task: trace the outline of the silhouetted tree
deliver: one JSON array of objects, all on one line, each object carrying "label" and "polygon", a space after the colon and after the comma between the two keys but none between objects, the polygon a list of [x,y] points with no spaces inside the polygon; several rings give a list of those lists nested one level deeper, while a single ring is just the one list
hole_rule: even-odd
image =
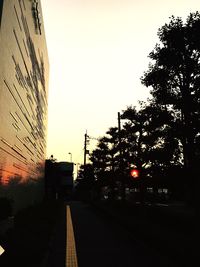
[{"label": "silhouetted tree", "polygon": [[[171,113],[165,109],[152,101],[148,103],[140,102],[140,107],[137,111],[136,107],[129,107],[122,112],[122,117],[125,121],[123,128],[124,130],[124,138],[127,143],[125,156],[129,163],[134,165],[140,170],[140,178],[138,182],[141,191],[145,191],[145,187],[150,184],[155,187],[162,183],[162,179],[167,169],[174,163],[175,159],[179,159],[179,153],[175,152],[178,148],[178,143],[171,132],[172,128],[170,124],[171,120]],[[155,177],[159,177],[159,179],[155,180]]]},{"label": "silhouetted tree", "polygon": [[151,86],[151,93],[155,102],[164,107],[169,111],[172,109],[175,123],[174,126],[177,131],[177,136],[179,143],[182,147],[184,164],[191,182],[190,188],[191,186],[194,190],[197,186],[197,175],[194,174],[199,158],[199,148],[196,144],[199,142],[200,128],[200,44],[200,37],[199,33],[200,29],[200,14],[197,12],[189,15],[185,23],[184,24],[181,18],[172,16],[170,22],[162,27],[158,30],[158,35],[160,42],[149,55],[151,62],[148,70],[141,79],[143,84],[147,86]]},{"label": "silhouetted tree", "polygon": [[97,179],[102,179],[104,175],[105,171],[109,169],[109,150],[108,145],[103,136],[99,141],[97,145],[97,148],[94,150],[93,151],[90,157],[90,159],[93,164],[94,172]]},{"label": "silhouetted tree", "polygon": [[110,127],[106,133],[106,135],[104,138],[104,143],[105,141],[108,147],[109,161],[110,169],[113,173],[114,172],[119,168],[119,141],[118,128],[116,127]]},{"label": "silhouetted tree", "polygon": [[160,168],[170,165],[179,159],[179,153],[175,150],[178,149],[178,142],[175,138],[172,133],[171,119],[173,118],[169,111],[162,107],[156,104],[151,101],[149,104],[141,103],[139,111],[134,107],[128,107],[124,112],[123,110],[122,118],[126,120],[124,127],[125,134],[124,134],[127,144],[128,153],[127,158],[129,158],[129,162],[134,164],[139,168],[149,168],[152,166],[156,166]]},{"label": "silhouetted tree", "polygon": [[92,152],[90,159],[93,165],[96,179],[99,186],[108,186],[110,191],[110,196],[112,200],[114,197],[114,188],[116,184],[117,183],[115,182],[120,180],[119,173],[120,168],[119,155],[119,141],[118,128],[116,127],[110,127],[106,133],[106,135],[100,139],[96,149]]}]

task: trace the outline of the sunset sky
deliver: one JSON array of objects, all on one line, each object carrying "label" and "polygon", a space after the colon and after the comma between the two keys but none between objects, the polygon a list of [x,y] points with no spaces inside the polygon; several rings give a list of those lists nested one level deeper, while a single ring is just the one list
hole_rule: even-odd
[{"label": "sunset sky", "polygon": [[[48,126],[47,153],[47,159],[52,153],[58,161],[70,161],[70,152],[75,163],[83,163],[84,134],[86,130],[90,136],[97,138],[104,135],[109,127],[117,126],[117,113],[125,109],[130,105],[137,105],[138,100],[145,100],[148,96],[148,89],[141,85],[140,78],[145,70],[147,70],[149,61],[148,55],[153,49],[158,41],[157,34],[158,28],[169,22],[170,15],[181,16],[185,20],[189,13],[199,10],[200,5],[198,0],[170,0],[166,1],[158,0],[41,0],[43,12],[43,16],[49,57],[50,68]],[[95,144],[94,140],[89,147],[90,151]]]}]

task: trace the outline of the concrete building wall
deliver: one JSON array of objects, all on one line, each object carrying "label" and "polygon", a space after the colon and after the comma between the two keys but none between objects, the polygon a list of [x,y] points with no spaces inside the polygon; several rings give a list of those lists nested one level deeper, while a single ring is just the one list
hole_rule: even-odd
[{"label": "concrete building wall", "polygon": [[0,33],[0,56],[1,60],[0,65],[0,182],[1,186],[7,186],[14,177],[22,182],[34,181],[43,176],[45,158],[46,156],[46,145],[48,86],[48,77],[49,69],[48,56],[45,37],[44,26],[40,1],[34,0],[3,0],[1,16]]}]

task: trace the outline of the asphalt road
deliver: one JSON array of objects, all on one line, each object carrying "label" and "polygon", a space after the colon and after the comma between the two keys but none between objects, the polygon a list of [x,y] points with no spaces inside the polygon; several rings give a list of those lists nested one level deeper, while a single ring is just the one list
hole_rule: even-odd
[{"label": "asphalt road", "polygon": [[147,246],[138,240],[129,232],[121,226],[108,218],[99,211],[95,210],[89,205],[79,202],[71,202],[67,204],[70,206],[74,231],[78,261],[78,266],[81,267],[151,267],[175,267],[169,263],[167,258],[161,257],[158,252]]},{"label": "asphalt road", "polygon": [[[37,212],[32,209],[21,215],[20,219],[16,220],[15,228],[6,237],[2,239],[1,245],[5,248],[5,252],[0,257],[0,267],[10,267],[14,265],[33,267],[77,267],[73,258],[74,252],[74,242],[77,250],[77,259],[79,267],[130,267],[158,267],[193,267],[200,266],[199,257],[199,232],[193,227],[197,224],[190,220],[194,218],[189,216],[186,221],[183,217],[167,216],[163,213],[156,214],[158,210],[151,209],[144,213],[138,214],[138,210],[128,206],[127,210],[123,208],[120,213],[120,206],[110,206],[106,204],[104,206],[92,205],[76,201],[67,202],[61,201],[55,207],[50,204],[48,208],[45,204]],[[54,230],[52,235],[52,226]],[[74,241],[73,231],[75,236]]]}]

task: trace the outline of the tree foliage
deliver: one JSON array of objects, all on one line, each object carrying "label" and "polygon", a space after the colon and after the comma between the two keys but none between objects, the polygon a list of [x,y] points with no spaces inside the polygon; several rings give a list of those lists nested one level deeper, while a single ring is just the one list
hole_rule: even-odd
[{"label": "tree foliage", "polygon": [[152,62],[147,72],[145,72],[141,82],[146,86],[151,86],[151,93],[155,102],[166,107],[169,110],[173,110],[174,120],[181,129],[182,135],[179,137],[182,144],[185,162],[185,166],[192,167],[195,161],[195,157],[199,152],[195,144],[198,138],[200,129],[200,85],[200,39],[198,33],[200,29],[200,14],[197,12],[189,15],[185,23],[184,24],[181,18],[172,16],[170,22],[159,29],[158,34],[160,42],[149,55]]},{"label": "tree foliage", "polygon": [[[163,178],[163,182],[158,182],[162,184],[168,181],[168,185],[172,188],[180,188],[180,179],[176,178],[179,174],[184,175],[182,167],[193,172],[200,161],[200,51],[200,12],[190,13],[184,24],[182,18],[172,16],[169,22],[162,26],[158,31],[159,42],[149,55],[150,61],[149,67],[141,78],[142,84],[151,88],[150,92],[152,97],[147,103],[143,102],[139,102],[139,107],[129,106],[122,111],[121,120],[123,120],[123,125],[121,131],[121,142],[119,145],[119,131],[117,127],[111,127],[101,139],[97,147],[92,153],[90,159],[94,168],[94,174],[97,180],[104,177],[108,182],[110,176],[117,178],[117,172],[122,167],[120,164],[120,156],[122,156],[123,166],[123,170],[126,174],[132,163],[143,170],[146,177],[156,178],[157,184],[159,179]],[[195,175],[190,175],[194,188],[198,184],[193,180]],[[178,186],[172,184],[177,180]],[[176,175],[172,175],[175,169]],[[187,171],[185,176],[189,175]]]}]

